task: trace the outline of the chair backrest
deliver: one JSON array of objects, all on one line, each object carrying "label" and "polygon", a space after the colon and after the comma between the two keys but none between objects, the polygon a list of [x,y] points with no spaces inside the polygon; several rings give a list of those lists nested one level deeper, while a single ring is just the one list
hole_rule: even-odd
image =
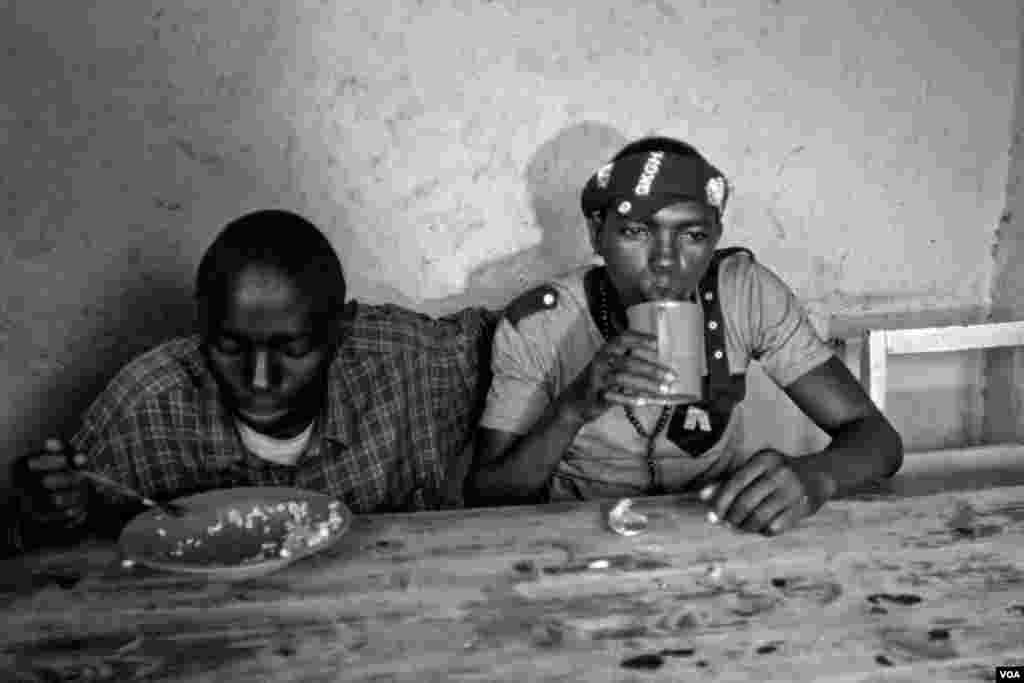
[{"label": "chair backrest", "polygon": [[861,378],[866,390],[879,409],[884,411],[887,374],[887,356],[892,355],[926,353],[1013,346],[1024,346],[1024,321],[1007,322],[909,329],[883,330],[869,330],[864,333],[861,354]]}]

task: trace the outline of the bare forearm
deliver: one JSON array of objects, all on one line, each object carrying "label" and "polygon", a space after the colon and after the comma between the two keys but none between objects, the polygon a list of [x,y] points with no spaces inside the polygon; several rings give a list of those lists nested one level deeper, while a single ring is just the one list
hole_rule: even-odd
[{"label": "bare forearm", "polygon": [[585,421],[578,413],[570,408],[567,400],[561,399],[554,402],[541,417],[530,432],[519,440],[500,457],[479,467],[474,474],[472,482],[473,497],[479,502],[494,504],[535,502],[542,498],[551,477],[561,459]]},{"label": "bare forearm", "polygon": [[879,414],[874,414],[850,423],[833,435],[831,444],[820,452],[797,459],[797,467],[818,484],[824,500],[844,495],[863,485],[895,474],[902,464],[903,454],[902,439],[886,418]]}]

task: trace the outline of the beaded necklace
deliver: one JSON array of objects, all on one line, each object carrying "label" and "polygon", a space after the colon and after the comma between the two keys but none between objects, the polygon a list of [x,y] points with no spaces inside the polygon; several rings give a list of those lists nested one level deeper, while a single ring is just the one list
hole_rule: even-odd
[{"label": "beaded necklace", "polygon": [[[649,434],[636,416],[632,406],[623,406],[627,418],[637,433],[643,438],[647,440],[646,449],[646,460],[652,483],[652,493],[659,493],[662,489],[659,473],[653,457],[657,437],[667,425],[673,412],[674,406],[668,405],[663,407],[654,428]],[[602,334],[606,340],[614,337],[614,330],[610,319],[606,278],[600,278],[600,308],[598,317]]]}]

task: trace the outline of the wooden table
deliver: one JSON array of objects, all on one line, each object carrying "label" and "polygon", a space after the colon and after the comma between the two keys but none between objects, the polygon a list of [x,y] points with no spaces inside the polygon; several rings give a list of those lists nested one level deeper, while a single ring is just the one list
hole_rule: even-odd
[{"label": "wooden table", "polygon": [[702,505],[683,497],[651,498],[638,504],[652,519],[647,534],[626,538],[607,531],[599,503],[359,517],[339,545],[272,576],[231,584],[120,567],[115,549],[99,544],[0,565],[0,598],[4,605],[0,681],[56,680],[59,672],[116,680],[249,681],[844,681],[995,681],[995,665],[1024,665],[1024,486],[918,493],[899,479],[894,486],[830,504],[796,530],[773,539],[707,525]]}]

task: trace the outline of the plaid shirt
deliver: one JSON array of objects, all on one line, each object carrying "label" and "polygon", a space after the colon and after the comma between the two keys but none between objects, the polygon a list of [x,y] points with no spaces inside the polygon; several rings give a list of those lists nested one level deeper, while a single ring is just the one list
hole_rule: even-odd
[{"label": "plaid shirt", "polygon": [[247,453],[220,398],[220,389],[207,367],[196,336],[169,341],[136,358],[122,369],[84,415],[82,426],[70,444],[89,458],[91,467],[154,498],[167,498],[231,486],[293,486],[322,492],[340,499],[355,512],[421,510],[461,504],[461,481],[454,481],[463,469],[489,383],[489,349],[496,317],[486,309],[468,309],[438,320],[394,306],[360,306],[328,371],[326,403],[308,449],[294,465],[278,465]]}]

